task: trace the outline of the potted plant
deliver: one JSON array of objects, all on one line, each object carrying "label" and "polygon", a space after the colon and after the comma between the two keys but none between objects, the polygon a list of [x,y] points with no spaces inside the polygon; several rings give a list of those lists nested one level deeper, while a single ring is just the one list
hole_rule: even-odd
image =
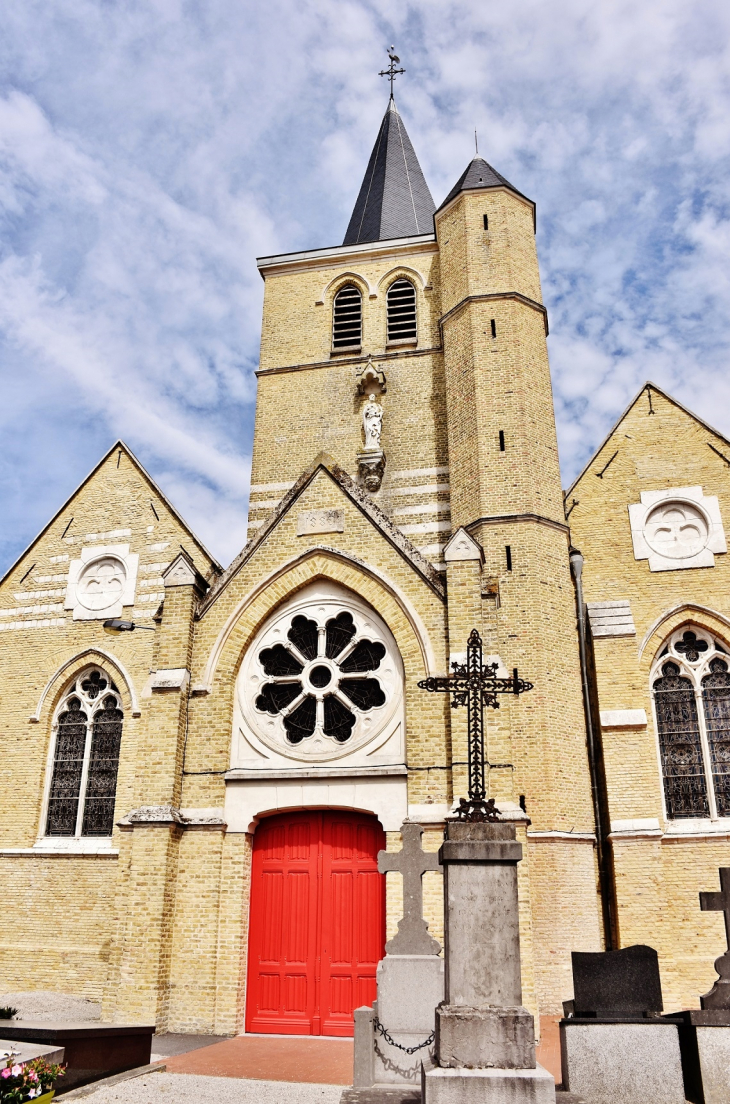
[{"label": "potted plant", "polygon": [[32,1059],[23,1063],[16,1063],[17,1054],[4,1057],[4,1068],[0,1069],[0,1104],[22,1104],[33,1099],[34,1104],[49,1104],[55,1093],[54,1084],[58,1077],[63,1075],[63,1069],[60,1065],[47,1063],[43,1058]]}]

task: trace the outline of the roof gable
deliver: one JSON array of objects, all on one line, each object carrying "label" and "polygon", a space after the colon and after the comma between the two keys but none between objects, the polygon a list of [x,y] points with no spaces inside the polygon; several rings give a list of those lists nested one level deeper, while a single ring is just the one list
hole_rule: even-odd
[{"label": "roof gable", "polygon": [[320,471],[324,471],[346,496],[400,554],[441,599],[445,600],[445,582],[430,562],[424,557],[363,489],[327,453],[321,453],[274,508],[258,531],[213,586],[200,607],[201,615],[212,605],[236,575],[276,527]]},{"label": "roof gable", "polygon": [[[115,453],[125,455],[156,497],[160,500],[204,557],[210,569],[217,575],[222,571],[222,567],[205,547],[133,453],[122,440],[118,439],[68,497],[37,535],[11,565],[0,579],[0,585],[5,582],[22,561],[32,551],[85,488],[94,478]],[[120,458],[118,454],[117,465]]]}]

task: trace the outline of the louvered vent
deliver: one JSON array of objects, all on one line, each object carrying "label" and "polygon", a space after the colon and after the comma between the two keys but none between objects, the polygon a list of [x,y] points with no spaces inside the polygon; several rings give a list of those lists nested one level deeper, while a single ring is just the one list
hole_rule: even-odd
[{"label": "louvered vent", "polygon": [[402,278],[395,281],[390,287],[387,294],[387,325],[389,342],[404,340],[414,341],[417,337],[416,312],[416,302],[415,287],[407,280]]},{"label": "louvered vent", "polygon": [[345,285],[336,295],[334,301],[333,328],[333,346],[334,350],[361,346],[362,326],[362,302],[360,290],[353,285]]}]

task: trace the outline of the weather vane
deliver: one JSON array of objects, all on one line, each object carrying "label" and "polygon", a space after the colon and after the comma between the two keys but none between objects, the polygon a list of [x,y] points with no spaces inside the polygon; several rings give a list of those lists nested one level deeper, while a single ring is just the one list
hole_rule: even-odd
[{"label": "weather vane", "polygon": [[390,62],[388,69],[380,71],[379,75],[389,77],[390,81],[390,91],[391,99],[393,96],[393,84],[397,74],[403,74],[406,70],[403,68],[396,68],[401,59],[394,53],[395,46],[391,45],[388,54]]}]

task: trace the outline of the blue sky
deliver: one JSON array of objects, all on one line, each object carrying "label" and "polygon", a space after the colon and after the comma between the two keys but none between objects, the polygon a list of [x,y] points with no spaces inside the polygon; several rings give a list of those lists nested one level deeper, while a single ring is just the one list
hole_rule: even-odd
[{"label": "blue sky", "polygon": [[0,569],[11,563],[117,437],[123,437],[211,550],[226,563],[244,542],[262,291],[255,255],[337,244],[346,226],[387,99],[385,47],[394,42],[408,73],[396,85],[398,103],[437,204],[471,159],[475,126],[483,156],[538,204],[538,236],[564,480],[566,486],[640,385],[650,378],[730,436],[730,205],[727,182],[730,165],[730,7],[715,0],[598,0],[515,0],[510,5],[442,0],[266,0],[207,0],[206,4],[170,0],[4,0],[0,22]]}]

